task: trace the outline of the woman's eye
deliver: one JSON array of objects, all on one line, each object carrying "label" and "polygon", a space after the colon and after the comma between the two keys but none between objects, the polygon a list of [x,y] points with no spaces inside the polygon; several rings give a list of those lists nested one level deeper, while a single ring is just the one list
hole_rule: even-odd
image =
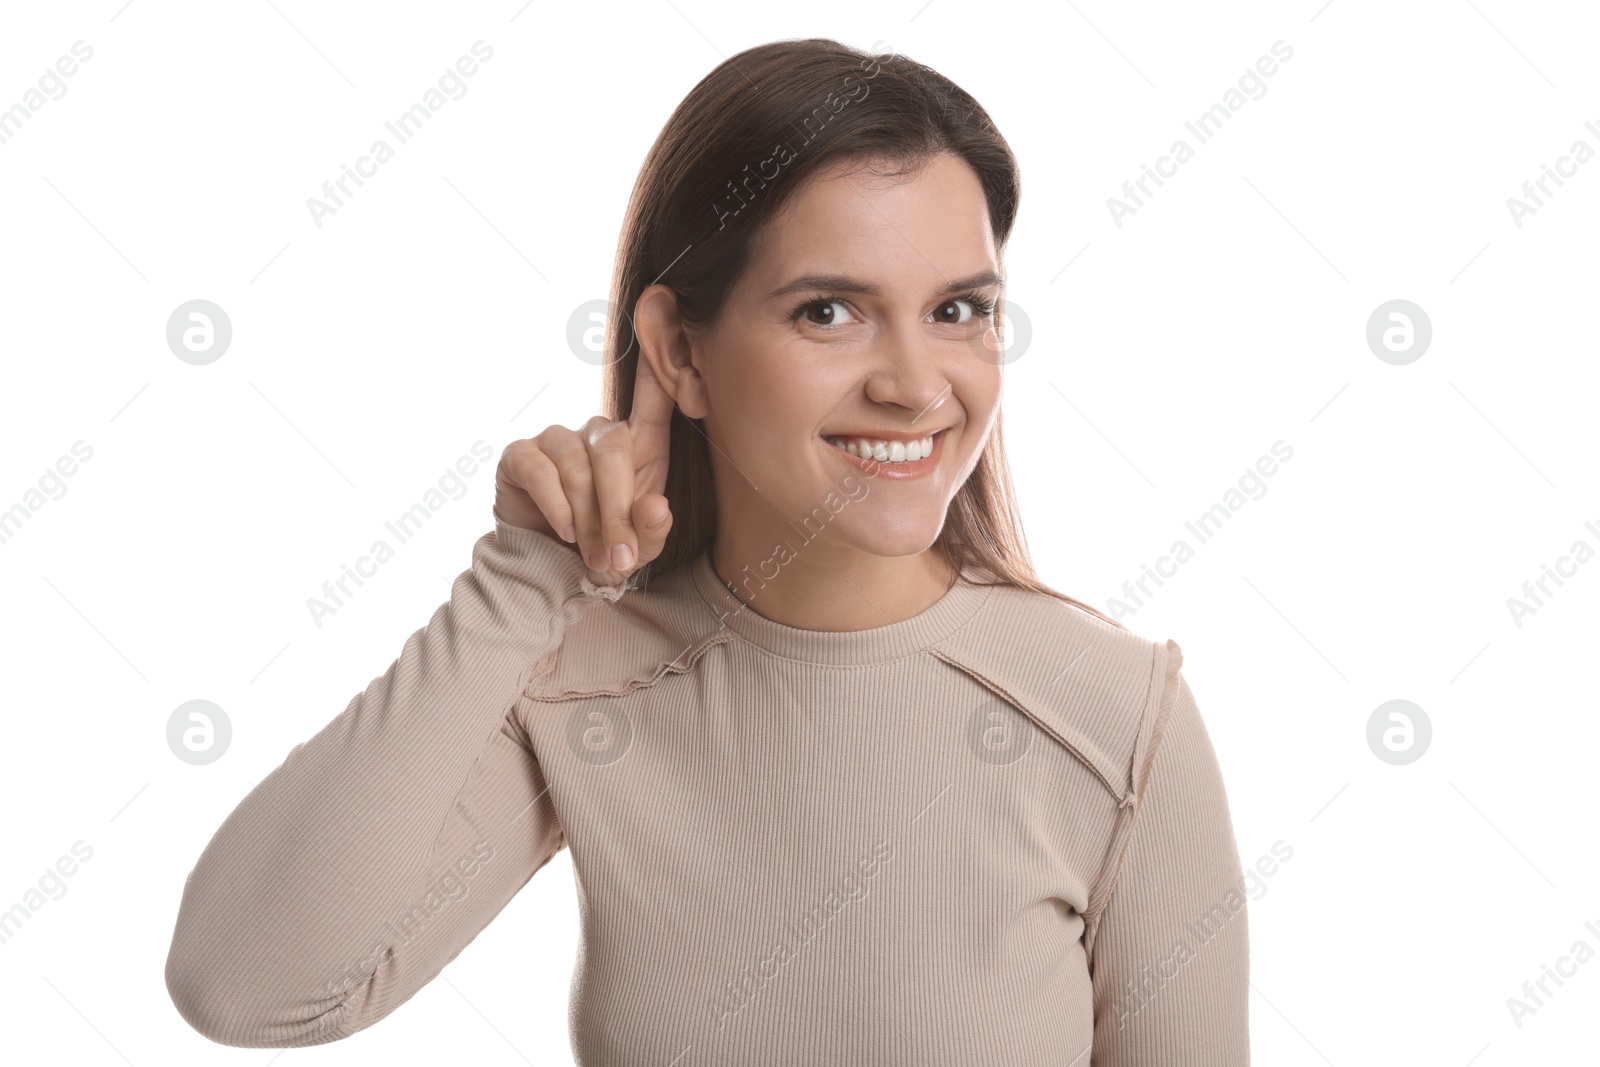
[{"label": "woman's eye", "polygon": [[[935,311],[935,321],[946,324],[963,324],[969,321],[977,311],[969,300],[953,299],[948,301]],[[959,308],[964,305],[967,313],[963,316]],[[948,313],[951,309],[955,309],[955,317],[951,317]]]},{"label": "woman's eye", "polygon": [[[805,307],[803,314],[807,321],[814,325],[825,326],[840,325],[850,320],[849,311],[844,302],[836,299],[817,300]],[[842,309],[836,313],[835,308]]]}]

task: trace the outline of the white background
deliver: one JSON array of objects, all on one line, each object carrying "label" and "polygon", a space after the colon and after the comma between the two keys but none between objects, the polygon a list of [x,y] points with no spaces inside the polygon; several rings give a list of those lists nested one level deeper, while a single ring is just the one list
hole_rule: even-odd
[{"label": "white background", "polygon": [[[981,100],[1021,159],[1024,196],[1006,261],[1009,300],[1028,314],[1032,341],[1007,369],[1005,413],[1014,474],[1038,571],[1054,587],[1103,607],[1282,439],[1294,457],[1125,624],[1149,638],[1175,638],[1221,761],[1245,867],[1282,841],[1294,850],[1250,905],[1253,1056],[1259,1065],[1534,1064],[1592,1059],[1600,961],[1584,965],[1519,1029],[1505,1002],[1600,924],[1594,794],[1599,560],[1587,563],[1518,627],[1506,602],[1581,539],[1600,549],[1594,321],[1600,160],[1591,161],[1518,227],[1505,202],[1581,138],[1600,150],[1595,11],[1586,4],[1355,1],[1209,4],[713,3],[394,5],[115,1],[0,9],[0,108],[12,106],[80,39],[94,53],[0,150],[1,510],[15,504],[80,439],[94,454],[0,551],[6,693],[0,910],[14,904],[80,839],[94,854],[0,951],[5,1059],[86,1063],[571,1063],[565,1006],[578,929],[570,862],[561,852],[442,976],[381,1024],[335,1045],[285,1051],[225,1049],[191,1032],[170,1003],[161,975],[185,875],[232,806],[387,666],[442,601],[491,519],[492,463],[319,629],[305,604],[481,438],[492,448],[599,412],[600,371],[566,347],[572,309],[606,295],[622,212],[643,155],[681,96],[727,55],[777,38],[823,36],[928,62]],[[481,38],[495,50],[467,86],[319,229],[305,204]],[[1115,225],[1105,202],[1167,148],[1281,39],[1294,55],[1138,212]],[[181,702],[216,701],[234,724],[232,748],[213,765],[188,766],[167,749],[166,721]],[[1372,310],[1397,297],[1421,305],[1434,327],[1431,347],[1407,366],[1378,360],[1364,339]],[[216,363],[191,367],[166,347],[168,315],[196,297],[224,307],[235,336]],[[1372,710],[1399,697],[1425,709],[1434,739],[1417,762],[1390,766],[1367,747]]]}]

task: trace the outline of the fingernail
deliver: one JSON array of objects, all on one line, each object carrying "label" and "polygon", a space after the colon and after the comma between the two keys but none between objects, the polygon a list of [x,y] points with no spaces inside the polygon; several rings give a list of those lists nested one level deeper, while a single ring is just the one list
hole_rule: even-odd
[{"label": "fingernail", "polygon": [[570,543],[575,540],[575,528],[576,527],[569,525],[562,534],[564,540],[568,541]]},{"label": "fingernail", "polygon": [[614,569],[624,570],[632,566],[634,557],[632,549],[629,545],[622,543],[613,546],[611,551],[612,565]]}]

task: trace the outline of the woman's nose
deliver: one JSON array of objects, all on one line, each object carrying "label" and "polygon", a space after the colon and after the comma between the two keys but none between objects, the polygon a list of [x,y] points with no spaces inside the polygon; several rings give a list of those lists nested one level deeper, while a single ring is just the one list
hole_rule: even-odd
[{"label": "woman's nose", "polygon": [[946,368],[949,361],[976,358],[965,342],[930,338],[920,331],[901,328],[882,331],[872,345],[867,393],[875,403],[899,407],[910,411],[919,419],[931,415],[948,397],[954,387]]}]

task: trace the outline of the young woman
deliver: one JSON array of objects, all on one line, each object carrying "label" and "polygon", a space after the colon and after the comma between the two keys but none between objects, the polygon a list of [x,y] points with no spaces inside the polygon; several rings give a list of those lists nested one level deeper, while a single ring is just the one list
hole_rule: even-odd
[{"label": "young woman", "polygon": [[493,520],[449,598],[388,669],[246,797],[207,846],[185,887],[166,976],[177,1009],[202,1034],[229,1045],[287,1047],[336,1041],[380,1021],[436,976],[562,846],[570,848],[581,901],[583,949],[572,986],[571,1041],[580,1064],[1237,1067],[1248,1063],[1245,886],[1219,768],[1174,643],[1150,641],[1036,581],[1012,507],[1000,429],[1002,260],[1021,188],[1014,156],[977,101],[924,65],[816,39],[773,43],[733,56],[695,87],[668,121],[638,176],[616,265],[604,416],[512,443],[500,457]]}]

